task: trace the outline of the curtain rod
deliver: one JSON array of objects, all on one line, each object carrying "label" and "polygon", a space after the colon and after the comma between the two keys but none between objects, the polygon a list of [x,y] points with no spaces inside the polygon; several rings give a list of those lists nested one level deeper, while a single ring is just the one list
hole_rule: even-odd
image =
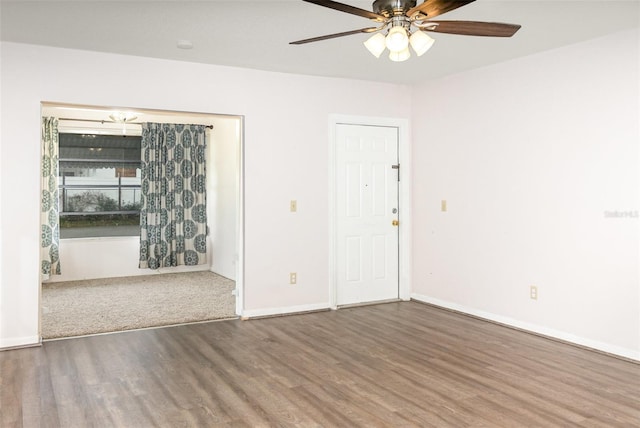
[{"label": "curtain rod", "polygon": [[[103,124],[108,123],[116,124],[117,125],[122,124],[126,124],[140,125],[144,122],[135,122],[131,121],[131,122],[128,121],[124,123],[120,122],[110,121],[105,120],[89,119],[66,118],[56,118],[59,120],[71,121],[88,122],[94,122]],[[215,127],[212,125],[203,125],[205,126],[205,128],[212,129]]]}]

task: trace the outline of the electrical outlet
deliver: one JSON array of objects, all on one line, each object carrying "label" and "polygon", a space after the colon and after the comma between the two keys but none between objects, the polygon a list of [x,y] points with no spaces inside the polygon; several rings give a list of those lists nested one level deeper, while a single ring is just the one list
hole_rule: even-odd
[{"label": "electrical outlet", "polygon": [[441,210],[442,212],[446,212],[447,210],[447,201],[445,200],[441,200]]},{"label": "electrical outlet", "polygon": [[290,211],[293,212],[297,212],[297,201],[295,200],[291,200],[290,203]]},{"label": "electrical outlet", "polygon": [[537,286],[532,286],[534,285],[530,286],[530,298],[534,300],[537,300],[538,296],[538,290]]},{"label": "electrical outlet", "polygon": [[293,285],[297,284],[297,273],[293,272],[291,273],[290,274],[290,284]]}]

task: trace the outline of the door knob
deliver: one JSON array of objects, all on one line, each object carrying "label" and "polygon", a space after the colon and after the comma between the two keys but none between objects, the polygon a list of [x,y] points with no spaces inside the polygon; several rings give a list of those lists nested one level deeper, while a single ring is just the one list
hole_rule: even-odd
[{"label": "door knob", "polygon": [[394,226],[398,226],[399,225],[399,221],[395,219],[392,221],[392,225]]}]

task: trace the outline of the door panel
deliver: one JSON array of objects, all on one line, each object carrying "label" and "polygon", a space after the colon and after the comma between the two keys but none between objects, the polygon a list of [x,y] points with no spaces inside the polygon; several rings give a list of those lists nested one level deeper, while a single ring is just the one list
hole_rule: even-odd
[{"label": "door panel", "polygon": [[398,170],[391,167],[398,163],[398,128],[392,127],[365,126],[337,124],[336,129],[336,205],[337,219],[336,223],[337,263],[337,304],[341,305],[376,301],[398,298],[398,227],[392,225],[392,221],[398,218]]}]

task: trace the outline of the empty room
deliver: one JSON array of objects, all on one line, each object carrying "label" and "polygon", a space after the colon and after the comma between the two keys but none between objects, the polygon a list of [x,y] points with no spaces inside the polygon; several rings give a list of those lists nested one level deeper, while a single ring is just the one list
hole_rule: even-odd
[{"label": "empty room", "polygon": [[[627,427],[640,425],[640,1],[443,0],[131,1],[0,1],[0,427],[113,427],[238,426]],[[201,291],[223,293],[224,311],[203,296],[183,297],[191,275],[202,275]],[[49,291],[80,286],[60,307],[51,306]],[[117,292],[142,280],[144,291]],[[74,303],[81,312],[66,311]]]}]

